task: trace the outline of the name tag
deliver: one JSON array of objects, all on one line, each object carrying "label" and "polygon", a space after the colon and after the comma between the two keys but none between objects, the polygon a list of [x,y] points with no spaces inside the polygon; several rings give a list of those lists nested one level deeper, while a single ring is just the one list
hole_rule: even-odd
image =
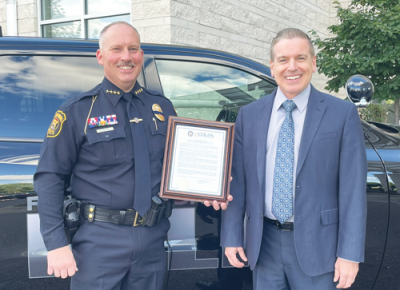
[{"label": "name tag", "polygon": [[112,127],[105,127],[107,128],[97,129],[96,132],[99,133],[105,132],[109,131],[113,131],[115,129]]}]

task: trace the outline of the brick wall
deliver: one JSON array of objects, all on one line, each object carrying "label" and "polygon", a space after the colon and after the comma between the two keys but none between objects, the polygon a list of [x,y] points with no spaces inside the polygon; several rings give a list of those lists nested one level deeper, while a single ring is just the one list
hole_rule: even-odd
[{"label": "brick wall", "polygon": [[132,0],[132,14],[131,12],[132,25],[136,27],[140,33],[142,42],[151,43],[171,44],[170,8],[171,6],[170,0]]},{"label": "brick wall", "polygon": [[[17,30],[18,36],[38,36],[37,29],[37,8],[36,4],[38,0],[17,0]],[[6,4],[6,0],[0,0],[0,25],[2,28],[3,35],[7,35],[7,23]]]},{"label": "brick wall", "polygon": [[[295,1],[289,0],[282,1],[262,0],[170,0],[170,20],[171,38],[170,43],[175,44],[196,46],[226,51],[256,60],[269,66],[270,59],[269,54],[271,40],[279,30],[289,27],[295,27],[307,32],[314,29],[323,37],[328,36],[327,27],[332,23],[331,6],[331,0],[299,0]],[[315,87],[321,90],[326,86],[326,77],[315,72],[312,82]],[[332,21],[336,21],[335,16]]]},{"label": "brick wall", "polygon": [[17,14],[18,36],[38,36],[37,13],[37,1],[41,0],[17,0]]},{"label": "brick wall", "polygon": [[[253,59],[269,66],[269,52],[271,40],[279,30],[289,27],[295,27],[307,32],[314,29],[323,38],[329,36],[327,27],[338,22],[334,5],[331,0],[132,0],[132,24],[138,28],[142,38],[142,42],[187,45],[215,49],[225,51]],[[313,86],[322,91],[326,85],[326,76],[315,73],[312,80]],[[342,5],[347,5],[351,0],[340,0]],[[337,96],[344,98],[343,90]]]}]

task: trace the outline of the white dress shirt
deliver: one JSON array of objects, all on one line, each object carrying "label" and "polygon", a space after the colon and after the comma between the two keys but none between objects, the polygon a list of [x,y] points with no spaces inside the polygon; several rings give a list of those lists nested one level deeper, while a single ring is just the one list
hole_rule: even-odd
[{"label": "white dress shirt", "polygon": [[[277,144],[278,136],[286,115],[286,110],[282,105],[287,99],[278,86],[270,118],[267,140],[266,173],[265,212],[265,216],[271,219],[277,219],[272,212],[273,183]],[[311,88],[310,83],[302,92],[292,99],[295,102],[296,106],[292,113],[294,125],[294,133],[295,137],[294,150],[293,179],[293,209],[294,207],[296,176],[296,171],[299,151],[302,134]],[[295,221],[293,216],[287,221],[291,222]]]}]

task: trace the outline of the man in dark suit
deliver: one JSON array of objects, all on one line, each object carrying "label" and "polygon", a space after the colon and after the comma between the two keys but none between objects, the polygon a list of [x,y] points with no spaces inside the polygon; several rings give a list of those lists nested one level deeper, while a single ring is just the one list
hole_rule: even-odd
[{"label": "man in dark suit", "polygon": [[367,168],[363,134],[356,107],[350,103],[318,91],[309,83],[316,68],[316,58],[313,46],[308,35],[297,29],[288,28],[279,32],[271,43],[271,73],[279,86],[273,93],[242,108],[236,121],[231,192],[234,199],[223,213],[221,236],[221,245],[226,248],[225,253],[232,265],[236,267],[243,267],[243,263],[237,258],[237,253],[243,261],[248,261],[253,272],[254,289],[281,290],[285,289],[300,290],[308,289],[321,290],[350,287],[354,281],[358,271],[358,263],[363,262],[366,228],[366,182]]}]

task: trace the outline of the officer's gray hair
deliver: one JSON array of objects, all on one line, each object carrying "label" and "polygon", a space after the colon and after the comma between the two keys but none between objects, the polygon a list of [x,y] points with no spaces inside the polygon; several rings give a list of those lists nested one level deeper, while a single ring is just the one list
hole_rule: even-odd
[{"label": "officer's gray hair", "polygon": [[270,60],[273,61],[274,59],[274,48],[277,43],[283,39],[290,39],[299,38],[308,40],[310,51],[311,56],[314,57],[315,55],[315,51],[311,40],[309,36],[304,32],[298,29],[294,28],[287,28],[278,32],[276,36],[273,39],[271,43],[270,52]]},{"label": "officer's gray hair", "polygon": [[101,50],[103,48],[104,40],[104,36],[107,30],[111,27],[115,25],[125,25],[130,27],[138,34],[139,38],[139,43],[140,41],[140,35],[137,29],[130,24],[124,21],[118,21],[111,23],[104,27],[101,32],[99,38],[99,46]]}]

